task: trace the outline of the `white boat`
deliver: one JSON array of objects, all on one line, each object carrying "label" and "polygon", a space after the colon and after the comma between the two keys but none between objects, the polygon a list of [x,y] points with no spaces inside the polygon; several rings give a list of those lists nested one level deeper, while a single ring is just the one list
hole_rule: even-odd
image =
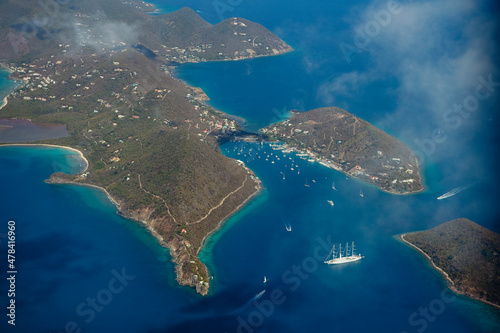
[{"label": "white boat", "polygon": [[362,191],[362,189],[360,189],[360,191],[359,195],[362,197],[364,197],[364,195]]},{"label": "white boat", "polygon": [[264,276],[264,278],[263,283],[266,284],[267,280],[266,276]]},{"label": "white boat", "polygon": [[333,245],[332,249],[329,254],[327,258],[325,259],[324,263],[329,264],[327,265],[341,264],[352,262],[360,260],[364,257],[359,254],[355,254],[355,246],[353,241],[350,248],[347,242],[345,250],[342,249],[341,244],[339,244],[339,249],[337,250],[335,249],[335,245]]},{"label": "white boat", "polygon": [[473,183],[473,184],[468,185],[455,188],[448,192],[438,197],[437,196],[437,200],[441,200],[455,195],[475,185],[477,183]]},{"label": "white boat", "polygon": [[337,190],[335,186],[334,181],[332,181],[332,188],[333,190]]},{"label": "white boat", "polygon": [[333,207],[334,206],[334,202],[331,200],[327,200],[328,203]]}]

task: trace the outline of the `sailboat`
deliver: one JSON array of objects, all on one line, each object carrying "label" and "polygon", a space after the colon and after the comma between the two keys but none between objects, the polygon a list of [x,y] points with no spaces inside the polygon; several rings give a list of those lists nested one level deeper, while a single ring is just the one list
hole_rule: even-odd
[{"label": "sailboat", "polygon": [[[348,243],[346,243],[346,247],[344,251],[342,249],[341,244],[339,244],[339,248],[337,251],[334,244],[328,256],[324,262],[329,265],[338,264],[342,264],[356,261],[360,260],[364,257],[359,254],[355,255],[355,246],[353,241],[350,248]],[[331,259],[329,259],[330,257],[331,255]]]},{"label": "sailboat", "polygon": [[334,181],[332,181],[332,188],[333,190],[337,190],[335,186]]},{"label": "sailboat", "polygon": [[359,195],[362,197],[364,197],[364,195],[362,191],[362,189],[360,189],[360,191]]}]

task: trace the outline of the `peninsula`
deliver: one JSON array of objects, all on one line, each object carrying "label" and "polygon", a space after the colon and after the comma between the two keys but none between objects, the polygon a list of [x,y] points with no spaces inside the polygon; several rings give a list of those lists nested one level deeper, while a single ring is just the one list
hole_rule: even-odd
[{"label": "peninsula", "polygon": [[326,166],[343,172],[351,176],[375,185],[385,191],[396,194],[406,194],[423,190],[417,159],[415,155],[405,144],[374,126],[342,109],[335,107],[326,107],[304,112],[292,111],[292,118],[266,127],[260,130],[275,139],[285,142],[288,146],[295,149]]},{"label": "peninsula", "polygon": [[152,5],[136,0],[120,0],[54,1],[24,0],[0,2],[0,62],[12,71],[11,78],[25,82],[9,96],[9,102],[0,110],[0,118],[29,120],[35,124],[62,124],[66,130],[60,137],[32,142],[70,147],[81,151],[88,162],[88,168],[78,175],[54,173],[48,181],[52,183],[72,183],[95,186],[105,190],[123,216],[143,222],[165,247],[169,248],[180,284],[195,287],[198,293],[207,295],[210,285],[210,274],[198,255],[206,237],[217,229],[223,221],[259,192],[260,180],[242,163],[221,155],[218,138],[239,131],[239,124],[203,103],[207,98],[201,89],[188,86],[171,76],[171,71],[178,63],[218,60],[230,60],[277,55],[292,50],[287,44],[259,24],[238,18],[231,18],[214,25],[209,24],[191,9],[184,8],[172,13],[155,16],[147,14],[153,10]]},{"label": "peninsula", "polygon": [[426,231],[407,234],[401,236],[402,240],[421,252],[429,259],[433,266],[437,269],[447,278],[450,288],[456,292],[495,306],[500,307],[500,235],[464,218],[460,218],[443,224]]}]

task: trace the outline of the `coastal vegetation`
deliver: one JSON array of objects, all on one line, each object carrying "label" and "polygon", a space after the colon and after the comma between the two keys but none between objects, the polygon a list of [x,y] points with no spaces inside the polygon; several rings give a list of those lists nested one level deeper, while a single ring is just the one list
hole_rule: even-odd
[{"label": "coastal vegetation", "polygon": [[362,119],[357,117],[342,109],[335,107],[327,107],[304,112],[294,112],[290,119],[262,128],[262,132],[278,140],[286,142],[289,146],[299,150],[325,165],[377,186],[383,190],[393,193],[401,194],[421,191],[423,187],[416,156],[405,144]]},{"label": "coastal vegetation", "polygon": [[80,150],[88,161],[88,169],[77,175],[53,174],[47,181],[53,183],[73,183],[96,186],[105,190],[117,206],[120,214],[143,223],[169,249],[175,263],[178,283],[195,287],[200,294],[207,295],[210,285],[210,273],[197,256],[206,236],[215,231],[224,220],[260,190],[260,180],[241,163],[223,156],[219,148],[219,139],[240,131],[238,123],[204,104],[206,96],[201,89],[189,87],[171,76],[172,65],[185,62],[212,60],[229,60],[279,54],[292,49],[262,26],[245,20],[232,18],[212,27],[188,7],[165,15],[152,16],[147,14],[153,8],[141,1],[65,1],[49,11],[34,0],[0,2],[0,61],[12,70],[11,79],[23,80],[23,85],[11,94],[7,105],[0,110],[2,118],[28,119],[34,123],[65,124],[68,136],[35,142],[70,147]]},{"label": "coastal vegetation", "polygon": [[500,306],[500,235],[464,218],[460,218],[440,225],[429,230],[403,235],[404,239],[425,253],[436,266],[446,273],[451,281],[451,286],[456,292]]}]

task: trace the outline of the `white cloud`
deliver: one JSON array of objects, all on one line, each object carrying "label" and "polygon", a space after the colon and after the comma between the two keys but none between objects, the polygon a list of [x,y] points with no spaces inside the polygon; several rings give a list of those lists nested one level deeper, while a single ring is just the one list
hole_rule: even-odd
[{"label": "white cloud", "polygon": [[392,73],[400,81],[398,111],[405,113],[414,106],[415,101],[423,102],[433,118],[428,120],[439,126],[442,122],[442,116],[446,109],[451,107],[456,103],[461,103],[466,96],[471,93],[477,84],[476,79],[477,75],[486,75],[492,72],[494,68],[492,58],[493,48],[490,44],[494,25],[486,20],[478,8],[482,4],[469,0],[455,1],[447,0],[413,2],[402,6],[400,14],[393,15],[388,26],[382,29],[380,35],[373,38],[368,48],[380,70]]},{"label": "white cloud", "polygon": [[366,73],[360,73],[355,71],[353,72],[345,73],[331,80],[320,85],[318,89],[317,97],[323,104],[328,105],[335,105],[336,97],[350,96],[357,92],[359,88],[367,84],[369,80],[373,80],[372,76]]},{"label": "white cloud", "polygon": [[138,27],[134,25],[130,25],[124,22],[112,21],[105,20],[100,18],[96,18],[92,25],[83,24],[78,21],[72,21],[73,27],[75,32],[76,42],[80,47],[89,46],[93,47],[96,51],[106,50],[124,44],[128,45],[136,43],[138,38]]},{"label": "white cloud", "polygon": [[[422,135],[431,128],[443,126],[443,113],[455,104],[463,102],[464,98],[473,93],[477,83],[476,78],[480,75],[486,76],[494,72],[493,52],[496,46],[493,41],[495,22],[484,10],[484,1],[462,0],[445,0],[400,2],[397,10],[391,10],[391,1],[382,1],[376,0],[363,9],[356,8],[357,20],[350,19],[352,39],[350,44],[362,53],[368,53],[371,64],[370,73],[378,73],[382,76],[391,75],[398,81],[397,109],[379,123],[382,127],[405,131],[400,127],[406,124],[411,133],[407,133],[409,137]],[[344,77],[322,86],[318,95],[325,96],[325,92],[343,91],[339,87],[346,86]],[[356,80],[357,84],[370,83],[375,79]],[[356,53],[351,53],[353,62],[362,58]],[[366,39],[356,39],[360,31],[364,33]],[[330,95],[325,101],[333,102],[335,98]],[[421,126],[415,126],[415,122],[420,122]],[[380,17],[383,12],[386,16]]]}]

